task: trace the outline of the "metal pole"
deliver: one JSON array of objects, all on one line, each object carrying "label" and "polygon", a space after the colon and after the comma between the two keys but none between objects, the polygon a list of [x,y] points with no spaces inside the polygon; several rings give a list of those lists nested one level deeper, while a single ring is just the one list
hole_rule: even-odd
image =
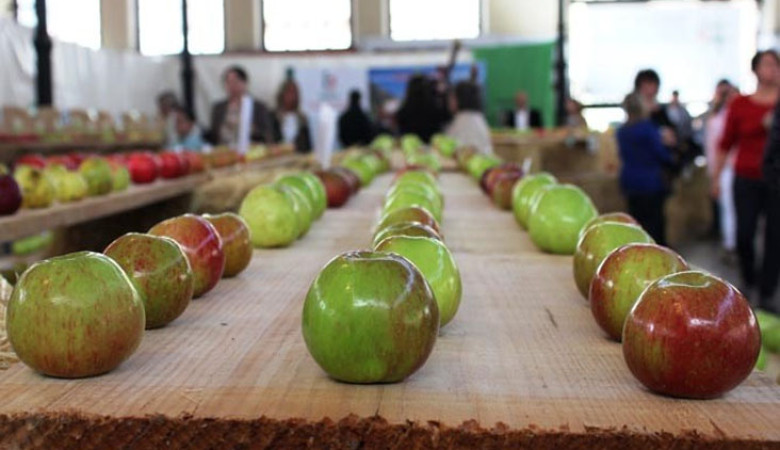
[{"label": "metal pole", "polygon": [[34,44],[37,55],[36,97],[38,106],[48,106],[52,105],[53,99],[51,57],[52,42],[48,33],[47,24],[47,13],[46,0],[36,0],[35,8],[38,19],[34,37]]},{"label": "metal pole", "polygon": [[557,125],[564,125],[566,120],[565,102],[569,95],[567,79],[567,67],[565,51],[566,32],[565,15],[565,8],[568,2],[565,0],[559,0],[558,25],[558,35],[556,49],[556,62],[555,66],[556,70],[556,113]]},{"label": "metal pole", "polygon": [[192,56],[189,50],[189,45],[188,32],[189,28],[188,19],[188,0],[182,0],[182,16],[183,48],[181,55],[182,69],[183,99],[186,110],[195,118],[194,97],[194,72],[192,60]]}]

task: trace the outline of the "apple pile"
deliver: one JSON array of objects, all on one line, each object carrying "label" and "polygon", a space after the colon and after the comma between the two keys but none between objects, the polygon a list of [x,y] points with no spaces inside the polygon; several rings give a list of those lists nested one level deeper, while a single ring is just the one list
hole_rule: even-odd
[{"label": "apple pile", "polygon": [[99,375],[111,371],[132,355],[140,343],[144,330],[165,326],[182,314],[193,299],[203,295],[214,287],[220,279],[235,276],[247,267],[252,257],[248,226],[237,214],[226,213],[214,216],[197,216],[189,214],[166,220],[154,226],[147,234],[129,233],[118,238],[105,249],[103,254],[82,252],[49,259],[34,264],[21,275],[8,303],[6,325],[9,341],[20,360],[37,372],[54,377],[75,378]]},{"label": "apple pile", "polygon": [[424,365],[432,350],[440,328],[452,320],[460,304],[461,282],[458,269],[440,234],[439,220],[443,199],[433,174],[426,170],[407,170],[398,174],[385,199],[382,215],[374,235],[372,251],[348,252],[337,257],[326,265],[312,283],[304,303],[302,330],[307,349],[320,367],[335,380],[352,383],[386,383],[402,381]]}]

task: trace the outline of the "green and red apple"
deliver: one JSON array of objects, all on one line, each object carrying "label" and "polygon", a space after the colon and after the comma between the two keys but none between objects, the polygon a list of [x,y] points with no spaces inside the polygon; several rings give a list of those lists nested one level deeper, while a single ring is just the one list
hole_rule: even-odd
[{"label": "green and red apple", "polygon": [[434,295],[424,277],[411,262],[399,255],[367,252],[354,252],[340,255],[328,263],[314,280],[305,299],[302,318],[302,331],[306,346],[316,363],[335,380],[351,383],[389,383],[401,381],[422,367],[433,349],[439,329],[439,312]]},{"label": "green and red apple", "polygon": [[398,236],[385,239],[378,244],[374,251],[392,253],[400,255],[412,262],[422,273],[432,289],[439,308],[439,313],[442,327],[449,323],[455,316],[460,304],[462,292],[462,287],[460,273],[452,254],[440,240],[424,237]]},{"label": "green and red apple", "polygon": [[653,239],[639,226],[613,222],[602,222],[591,227],[579,240],[574,256],[573,267],[574,278],[578,289],[584,298],[588,298],[591,282],[600,264],[612,251],[624,245],[632,243],[654,243]]},{"label": "green and red apple", "polygon": [[179,317],[187,307],[192,299],[194,290],[194,277],[187,257],[176,241],[169,238],[137,233],[128,233],[114,241],[104,250],[104,254],[117,262],[134,284],[143,302],[146,314],[146,329],[161,328]]},{"label": "green and red apple", "polygon": [[621,341],[625,319],[641,294],[651,283],[664,276],[689,270],[687,263],[676,253],[668,248],[652,244],[635,243],[622,246],[609,254],[599,267],[590,285],[589,300],[592,313],[598,325],[614,340]]},{"label": "green and red apple", "polygon": [[429,210],[415,206],[404,208],[387,213],[380,219],[376,229],[376,234],[387,228],[394,225],[408,223],[418,223],[428,226],[441,235],[441,230],[438,222]]},{"label": "green and red apple", "polygon": [[577,187],[572,185],[548,185],[538,194],[538,200],[533,205],[528,226],[530,237],[537,247],[548,253],[570,255],[575,253],[580,232],[587,222],[597,216],[598,212],[587,194]]},{"label": "green and red apple", "polygon": [[197,298],[213,289],[222,277],[226,260],[221,239],[218,233],[212,224],[206,220],[198,216],[190,214],[186,214],[161,222],[150,229],[149,234],[168,237],[178,243],[187,257],[194,276],[194,286],[193,297]]},{"label": "green and red apple", "polygon": [[650,390],[667,396],[700,399],[706,399],[718,397],[738,386],[754,370],[761,347],[761,338],[757,321],[745,297],[730,284],[710,274],[696,271],[687,271],[666,276],[657,280],[646,288],[627,317],[623,330],[622,347],[625,360],[631,373]]},{"label": "green and red apple", "polygon": [[20,188],[22,196],[22,208],[34,209],[39,208],[45,208],[51,205],[56,195],[55,188],[51,180],[43,171],[27,165],[19,165],[14,172],[14,178]]},{"label": "green and red apple", "polygon": [[299,216],[292,201],[281,191],[276,187],[269,185],[261,185],[251,190],[243,200],[239,209],[239,214],[246,222],[250,230],[251,240],[254,246],[261,248],[284,247],[295,241],[299,234]]},{"label": "green and red apple", "polygon": [[54,377],[75,378],[98,375],[111,371],[132,355],[141,342],[145,325],[145,310],[138,291],[119,265],[107,256],[90,252],[80,252],[34,263],[18,280],[8,305],[6,324],[9,341],[20,360],[37,372]]},{"label": "green and red apple", "polygon": [[252,259],[253,251],[249,228],[246,222],[237,214],[228,212],[217,215],[204,215],[203,217],[213,225],[220,237],[222,242],[226,260],[223,278],[228,278],[236,276],[247,268]]},{"label": "green and red apple", "polygon": [[590,221],[582,230],[581,235],[588,231],[590,227],[601,223],[610,222],[624,223],[625,224],[640,226],[640,224],[630,215],[626,213],[620,212],[614,212],[602,214]]},{"label": "green and red apple", "polygon": [[111,192],[113,188],[113,180],[111,166],[105,159],[98,157],[91,157],[80,164],[79,171],[87,183],[89,196],[96,196],[105,195]]},{"label": "green and red apple", "polygon": [[546,173],[536,173],[538,174],[526,175],[513,187],[512,196],[512,206],[515,218],[522,228],[527,230],[531,211],[536,196],[545,186],[557,184],[556,178],[550,174]]},{"label": "green and red apple", "polygon": [[408,222],[406,223],[400,223],[385,228],[377,232],[374,237],[373,246],[375,247],[384,240],[391,237],[401,236],[424,237],[428,237],[442,241],[441,235],[432,228],[430,226],[415,222]]}]

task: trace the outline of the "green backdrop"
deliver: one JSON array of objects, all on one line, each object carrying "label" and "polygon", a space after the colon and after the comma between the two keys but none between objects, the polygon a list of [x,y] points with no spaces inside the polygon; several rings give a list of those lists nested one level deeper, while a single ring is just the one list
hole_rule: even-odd
[{"label": "green backdrop", "polygon": [[513,107],[515,94],[519,89],[528,92],[531,106],[540,110],[546,127],[552,127],[554,120],[553,57],[554,49],[554,42],[537,44],[518,44],[476,48],[472,50],[475,60],[484,62],[487,74],[485,85],[486,115],[491,126],[500,127],[502,112]]}]

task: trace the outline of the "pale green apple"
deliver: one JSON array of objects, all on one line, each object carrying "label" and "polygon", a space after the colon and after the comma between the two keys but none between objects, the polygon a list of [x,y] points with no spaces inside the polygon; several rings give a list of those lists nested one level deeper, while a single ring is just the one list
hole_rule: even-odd
[{"label": "pale green apple", "polygon": [[269,185],[261,185],[249,192],[242,202],[238,213],[246,222],[249,227],[253,246],[262,248],[287,246],[295,241],[299,234],[299,216],[292,201],[276,187]]},{"label": "pale green apple", "polygon": [[538,174],[526,175],[514,186],[512,193],[512,206],[514,215],[517,222],[523,229],[527,229],[533,202],[536,193],[540,191],[543,187],[557,183],[556,178],[548,173],[536,173]]},{"label": "pale green apple", "polygon": [[548,185],[540,194],[532,209],[529,222],[529,233],[532,240],[541,250],[550,253],[572,255],[575,251],[581,229],[592,219],[597,216],[598,212],[587,194],[578,187],[571,185]]}]

